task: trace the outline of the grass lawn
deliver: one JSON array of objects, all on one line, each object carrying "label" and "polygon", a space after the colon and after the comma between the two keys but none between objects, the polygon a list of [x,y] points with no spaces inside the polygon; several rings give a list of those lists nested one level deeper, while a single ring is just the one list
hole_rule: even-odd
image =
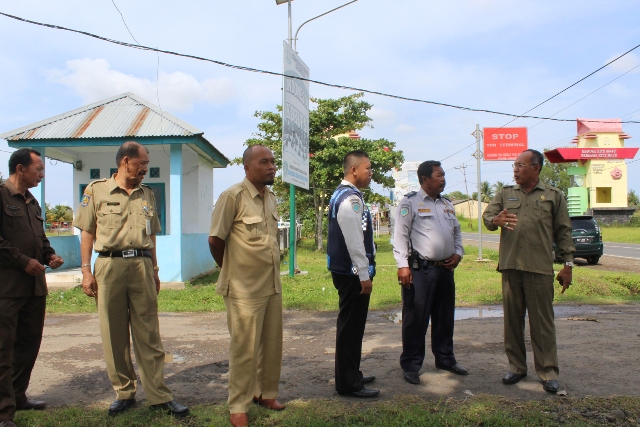
[{"label": "grass lawn", "polygon": [[[461,227],[461,232],[478,232],[478,226],[477,219],[470,219],[466,217],[458,217]],[[489,231],[482,222],[483,233],[492,234],[500,234],[500,228],[494,231]]]},{"label": "grass lawn", "polygon": [[[629,422],[613,421],[610,425],[636,425],[635,419],[640,416],[640,397],[583,398],[560,398],[537,401],[515,401],[498,396],[479,395],[462,400],[450,399],[433,399],[412,395],[405,395],[386,401],[357,402],[340,399],[313,399],[288,402],[288,408],[281,412],[269,411],[254,405],[249,412],[249,420],[252,426],[288,426],[323,427],[364,426],[368,427],[407,426],[561,426],[588,426],[605,425],[612,410],[623,410]],[[60,427],[97,427],[118,426],[122,427],[207,426],[228,426],[228,410],[224,403],[192,407],[192,415],[182,420],[175,420],[168,416],[152,414],[142,405],[116,417],[107,417],[106,408],[60,408],[43,411],[22,411],[17,413],[15,421],[19,426]]]},{"label": "grass lawn", "polygon": [[[301,269],[308,271],[308,275],[298,275],[292,278],[286,276],[282,277],[284,308],[307,310],[337,310],[338,296],[326,267],[326,254],[314,251],[313,241],[303,241],[298,250],[298,262]],[[556,302],[573,302],[585,304],[610,304],[630,302],[640,302],[640,274],[610,272],[579,267],[574,269],[573,286],[564,294],[556,293]],[[483,256],[491,261],[484,263],[476,262],[477,247],[467,245],[465,258],[456,270],[456,305],[461,306],[473,306],[481,304],[501,304],[501,276],[496,270],[498,251],[483,249]],[[218,272],[187,284],[186,290],[162,290],[159,297],[159,311],[164,312],[188,312],[221,311],[225,309],[222,298],[215,293]],[[400,302],[400,288],[397,282],[397,270],[388,236],[378,238],[377,274],[375,278],[370,308],[376,310],[397,307]],[[47,309],[49,313],[84,313],[96,311],[94,300],[85,296],[78,287],[72,290],[51,292],[48,299]],[[282,264],[282,272],[288,269],[287,265]],[[562,266],[555,264],[557,270]]]},{"label": "grass lawn", "polygon": [[633,243],[640,244],[640,228],[636,227],[601,227],[602,237],[604,242]]}]

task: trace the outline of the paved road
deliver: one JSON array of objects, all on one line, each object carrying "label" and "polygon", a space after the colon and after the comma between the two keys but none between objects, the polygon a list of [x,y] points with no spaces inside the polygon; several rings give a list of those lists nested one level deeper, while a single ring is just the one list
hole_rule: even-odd
[{"label": "paved road", "polygon": [[[604,242],[604,255],[623,258],[640,259],[640,244],[620,243]],[[495,234],[483,234],[483,243],[499,243],[499,235]],[[478,241],[478,237],[477,233],[468,233],[462,232],[463,240],[471,240],[476,242]]]}]

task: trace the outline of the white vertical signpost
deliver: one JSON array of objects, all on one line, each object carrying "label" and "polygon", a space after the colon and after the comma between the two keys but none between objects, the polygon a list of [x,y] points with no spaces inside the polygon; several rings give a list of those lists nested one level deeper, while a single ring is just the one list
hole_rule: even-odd
[{"label": "white vertical signpost", "polygon": [[[295,186],[309,190],[309,82],[298,78],[308,79],[310,75],[309,69],[285,40],[283,44],[283,66],[282,137],[282,181],[290,184],[290,214],[289,243],[289,275],[294,276],[296,265],[296,240],[297,234],[295,206]],[[287,76],[298,77],[293,78]]]}]

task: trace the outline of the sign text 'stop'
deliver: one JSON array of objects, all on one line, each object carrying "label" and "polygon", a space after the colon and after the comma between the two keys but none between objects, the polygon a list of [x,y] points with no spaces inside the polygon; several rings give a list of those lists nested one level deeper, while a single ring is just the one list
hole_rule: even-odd
[{"label": "sign text 'stop'", "polygon": [[516,128],[484,128],[483,132],[484,148],[484,160],[488,161],[503,160],[515,160],[520,153],[528,148],[527,127],[518,127]]}]

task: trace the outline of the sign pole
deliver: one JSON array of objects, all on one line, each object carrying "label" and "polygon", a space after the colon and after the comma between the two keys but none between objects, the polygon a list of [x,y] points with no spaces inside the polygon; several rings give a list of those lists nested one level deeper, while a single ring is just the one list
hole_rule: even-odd
[{"label": "sign pole", "polygon": [[295,275],[296,259],[296,237],[297,231],[295,205],[295,186],[292,184],[290,184],[290,215],[289,238],[289,276],[292,277]]},{"label": "sign pole", "polygon": [[474,154],[477,160],[477,191],[478,235],[478,260],[483,260],[482,249],[482,212],[481,175],[481,166],[482,152],[480,148],[480,141],[482,137],[482,133],[478,124],[477,123],[475,131],[471,134],[476,137],[476,151]]}]

